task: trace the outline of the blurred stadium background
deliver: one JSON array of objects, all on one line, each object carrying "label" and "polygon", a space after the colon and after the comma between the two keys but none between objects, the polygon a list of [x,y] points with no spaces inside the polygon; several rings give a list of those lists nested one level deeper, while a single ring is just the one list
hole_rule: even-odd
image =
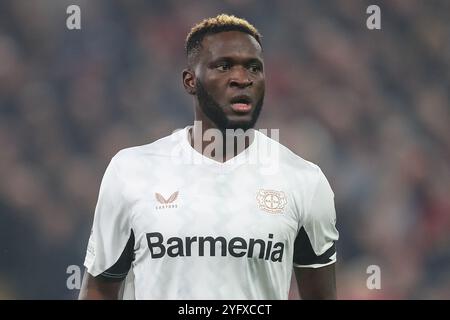
[{"label": "blurred stadium background", "polygon": [[[192,101],[183,91],[180,73],[185,63],[183,47],[185,36],[193,24],[203,18],[225,12],[245,17],[263,33],[267,83],[266,101],[258,128],[280,128],[281,141],[303,157],[320,165],[335,191],[340,239],[338,246],[338,289],[340,299],[450,299],[450,2],[433,0],[349,1],[272,1],[240,0],[216,1],[72,0],[1,0],[0,8],[0,299],[74,299],[79,291],[66,288],[68,265],[82,265],[101,178],[110,158],[120,149],[153,141],[193,122]],[[366,28],[366,7],[374,3],[381,7],[382,30],[372,32]],[[66,27],[66,7],[71,4],[80,5],[82,31],[69,31]],[[367,290],[368,265],[378,265],[381,269],[381,290]],[[291,299],[299,296],[292,289]]]}]

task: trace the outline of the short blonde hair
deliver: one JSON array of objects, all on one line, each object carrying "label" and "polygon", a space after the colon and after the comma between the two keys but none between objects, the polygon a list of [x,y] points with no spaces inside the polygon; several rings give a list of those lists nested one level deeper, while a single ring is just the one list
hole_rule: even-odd
[{"label": "short blonde hair", "polygon": [[197,53],[201,47],[201,43],[204,37],[209,34],[213,34],[228,31],[240,31],[248,34],[254,37],[261,46],[261,36],[257,29],[246,20],[232,15],[222,14],[215,17],[205,19],[193,27],[192,28],[186,38],[185,46],[187,57]]}]

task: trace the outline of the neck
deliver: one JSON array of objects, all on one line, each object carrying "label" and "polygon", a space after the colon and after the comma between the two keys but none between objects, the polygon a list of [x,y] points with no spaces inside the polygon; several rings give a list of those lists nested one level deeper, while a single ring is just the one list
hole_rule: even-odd
[{"label": "neck", "polygon": [[251,129],[244,132],[242,129],[221,129],[208,118],[198,112],[196,112],[194,124],[189,130],[188,135],[189,141],[192,147],[198,152],[207,157],[219,162],[224,162],[229,160],[241,153],[250,146],[254,138],[254,130]]}]

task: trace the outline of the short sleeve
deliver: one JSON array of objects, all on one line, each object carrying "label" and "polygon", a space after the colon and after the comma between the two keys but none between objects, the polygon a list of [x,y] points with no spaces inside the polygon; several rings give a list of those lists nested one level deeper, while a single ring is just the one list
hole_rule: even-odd
[{"label": "short sleeve", "polygon": [[131,265],[134,255],[134,235],[131,228],[129,206],[124,196],[123,191],[124,187],[122,179],[120,179],[116,166],[115,159],[113,158],[107,168],[103,177],[100,188],[99,195],[95,211],[94,219],[84,264],[91,275],[96,276],[100,275],[111,280],[121,280],[125,278]]},{"label": "short sleeve", "polygon": [[336,228],[336,214],[334,202],[334,194],[326,178],[319,168],[319,175],[309,208],[305,214],[305,218],[296,238],[294,246],[294,266],[299,267],[319,268],[336,262],[336,248],[335,244],[339,237],[338,231]]}]

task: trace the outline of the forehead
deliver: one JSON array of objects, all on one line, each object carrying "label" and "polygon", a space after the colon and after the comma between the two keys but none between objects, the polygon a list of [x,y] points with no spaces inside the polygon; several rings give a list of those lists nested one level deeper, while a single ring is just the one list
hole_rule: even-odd
[{"label": "forehead", "polygon": [[243,32],[237,31],[228,31],[215,34],[212,34],[205,36],[202,42],[202,48],[200,54],[201,59],[213,60],[222,57],[233,57],[254,58],[258,58],[262,60],[262,50],[260,45],[253,36]]}]

